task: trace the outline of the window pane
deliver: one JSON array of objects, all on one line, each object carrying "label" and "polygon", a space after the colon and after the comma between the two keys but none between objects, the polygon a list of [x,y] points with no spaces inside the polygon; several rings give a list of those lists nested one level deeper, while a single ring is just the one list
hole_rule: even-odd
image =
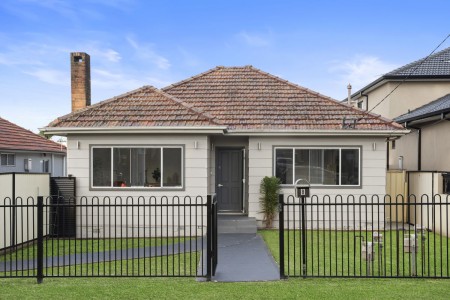
[{"label": "window pane", "polygon": [[163,159],[163,187],[176,186],[181,186],[182,170],[181,172],[182,165],[181,148],[164,148]]},{"label": "window pane", "polygon": [[308,151],[310,151],[310,180],[309,180],[311,184],[322,184],[323,182],[323,150],[319,149],[313,149]]},{"label": "window pane", "polygon": [[341,149],[341,161],[342,165],[341,170],[342,171],[341,178],[341,185],[359,185],[359,153],[358,149]]},{"label": "window pane", "polygon": [[153,187],[161,187],[161,148],[146,148],[145,151],[145,162],[146,182],[146,186]]},{"label": "window pane", "polygon": [[118,187],[123,187],[130,186],[131,181],[130,178],[131,148],[113,148],[113,169],[114,167],[113,174],[113,186]]},{"label": "window pane", "polygon": [[131,179],[130,186],[132,186],[143,187],[145,182],[145,149],[143,148],[132,148],[131,151]]},{"label": "window pane", "polygon": [[7,163],[8,165],[13,166],[15,165],[15,155],[13,154],[8,154],[7,157],[8,162]]},{"label": "window pane", "polygon": [[7,155],[5,154],[1,154],[1,165],[6,166],[7,164]]},{"label": "window pane", "polygon": [[323,161],[324,159],[323,176],[323,184],[326,185],[339,185],[339,150],[337,149],[325,149],[327,150],[323,150],[324,154]]},{"label": "window pane", "polygon": [[276,158],[275,156],[276,164],[276,169],[275,176],[279,178],[280,179],[282,184],[293,184],[293,160],[292,162],[293,154],[293,149],[276,149]]},{"label": "window pane", "polygon": [[101,187],[102,186],[111,186],[111,148],[93,148],[93,186]]},{"label": "window pane", "polygon": [[295,180],[301,179],[305,179],[309,181],[309,150],[307,149],[296,149],[295,152]]}]

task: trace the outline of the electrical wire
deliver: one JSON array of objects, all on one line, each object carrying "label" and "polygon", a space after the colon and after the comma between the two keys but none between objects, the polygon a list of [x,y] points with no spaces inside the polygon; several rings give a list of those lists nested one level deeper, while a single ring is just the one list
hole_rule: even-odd
[{"label": "electrical wire", "polygon": [[[446,42],[446,40],[450,38],[450,34],[448,34],[429,55],[420,62],[415,68],[411,70],[407,76],[403,78],[403,80],[397,84],[394,88],[371,109],[363,113],[367,116],[365,116],[357,120],[358,122],[364,119],[369,116],[374,117],[371,113],[372,111],[382,103],[400,87],[417,69],[433,55],[440,46]],[[397,131],[398,130],[394,130],[393,132]]]}]

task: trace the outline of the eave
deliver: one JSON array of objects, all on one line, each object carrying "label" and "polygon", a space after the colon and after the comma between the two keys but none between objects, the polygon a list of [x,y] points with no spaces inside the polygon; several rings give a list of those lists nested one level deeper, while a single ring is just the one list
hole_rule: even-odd
[{"label": "eave", "polygon": [[72,134],[119,134],[123,133],[130,134],[174,134],[178,133],[189,134],[214,134],[223,133],[227,130],[227,126],[189,126],[185,127],[175,126],[156,126],[152,127],[94,127],[96,128],[88,127],[46,127],[39,129],[46,134],[65,136]]}]

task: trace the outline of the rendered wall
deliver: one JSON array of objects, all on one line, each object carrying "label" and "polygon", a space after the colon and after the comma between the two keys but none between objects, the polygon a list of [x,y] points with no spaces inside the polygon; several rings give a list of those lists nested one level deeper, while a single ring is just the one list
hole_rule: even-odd
[{"label": "rendered wall", "polygon": [[[263,177],[273,175],[273,159],[275,146],[362,146],[361,154],[362,160],[361,169],[362,183],[361,187],[356,188],[340,187],[327,187],[323,188],[315,187],[311,189],[311,194],[318,195],[322,200],[324,195],[330,195],[333,200],[335,195],[341,195],[345,198],[348,194],[357,196],[362,195],[380,195],[382,199],[386,191],[386,144],[384,138],[376,137],[365,138],[357,137],[354,138],[346,137],[249,137],[249,217],[256,217],[260,226],[262,226],[262,217],[259,201],[260,195],[260,183]],[[376,219],[370,221],[374,227],[384,219],[384,213],[382,209],[375,212]],[[286,198],[290,195],[294,195],[294,189],[291,187],[281,189]],[[373,150],[372,143],[376,143],[376,150]],[[261,143],[261,150],[258,150],[258,143]],[[347,219],[351,216],[344,215],[343,217]],[[326,209],[334,209],[327,206]],[[340,219],[341,214],[337,214]],[[331,217],[334,218],[334,212]],[[312,201],[310,197],[308,201]]]},{"label": "rendered wall", "polygon": [[[164,209],[144,207],[125,209],[124,207],[111,211],[102,207],[95,207],[95,204],[112,203],[121,205],[126,204],[173,203],[179,202],[172,197],[179,197],[181,203],[194,203],[197,196],[201,197],[198,204],[206,202],[206,197],[209,191],[208,183],[209,179],[208,171],[209,139],[206,135],[128,135],[81,135],[68,137],[68,152],[67,161],[68,173],[76,178],[77,204],[94,204],[94,207],[77,208],[77,237],[94,237],[116,235],[132,237],[137,236],[177,235],[192,232],[202,233],[191,229],[198,226],[206,228],[206,214],[202,214],[202,207],[182,207],[180,212],[176,209]],[[106,145],[111,146],[120,145],[141,146],[164,145],[179,145],[184,147],[184,189],[153,189],[145,188],[129,189],[125,188],[107,189],[91,189],[90,184],[90,149],[93,145],[97,146]],[[113,231],[117,228],[123,228],[123,231]],[[185,218],[184,215],[198,217]]]}]

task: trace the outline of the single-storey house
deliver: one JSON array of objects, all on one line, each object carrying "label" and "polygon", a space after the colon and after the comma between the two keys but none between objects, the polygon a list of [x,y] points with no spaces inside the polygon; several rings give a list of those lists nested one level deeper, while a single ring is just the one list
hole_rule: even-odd
[{"label": "single-storey house", "polygon": [[29,173],[49,173],[53,176],[65,176],[66,160],[66,147],[51,140],[49,140],[0,117],[0,173],[26,172]]},{"label": "single-storey house", "polygon": [[[76,176],[77,196],[189,196],[216,194],[220,212],[242,213],[262,220],[259,203],[261,179],[265,176],[278,176],[281,180],[283,193],[293,194],[293,183],[301,177],[311,182],[312,194],[354,194],[385,195],[386,173],[386,138],[404,135],[405,129],[395,122],[350,106],[250,66],[236,67],[224,67],[220,66],[162,89],[146,86],[89,106],[90,99],[71,113],[58,118],[43,129],[46,133],[68,136],[68,174]],[[72,73],[78,66],[88,70],[89,57],[84,53],[72,53]],[[85,78],[80,82],[90,84]]]}]

